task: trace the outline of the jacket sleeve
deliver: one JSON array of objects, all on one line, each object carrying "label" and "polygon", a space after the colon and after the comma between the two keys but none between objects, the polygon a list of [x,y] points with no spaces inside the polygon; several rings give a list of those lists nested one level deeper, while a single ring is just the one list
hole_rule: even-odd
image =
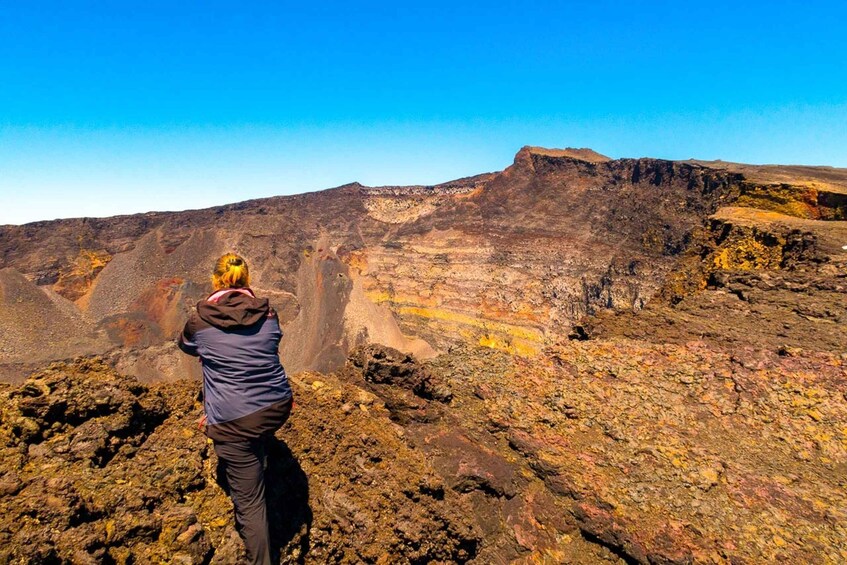
[{"label": "jacket sleeve", "polygon": [[199,356],[198,347],[194,339],[195,329],[194,331],[195,324],[193,324],[195,314],[193,314],[186,323],[183,330],[179,336],[177,343],[180,350],[187,354],[194,356]]}]

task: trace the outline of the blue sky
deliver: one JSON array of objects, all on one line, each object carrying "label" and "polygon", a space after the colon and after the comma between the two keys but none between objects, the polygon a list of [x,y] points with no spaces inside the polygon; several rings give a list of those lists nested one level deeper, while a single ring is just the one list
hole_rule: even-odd
[{"label": "blue sky", "polygon": [[591,147],[612,157],[702,158],[761,163],[802,163],[847,167],[847,2],[496,2],[342,2],[311,5],[301,2],[3,2],[0,10],[0,223],[204,207],[257,197],[311,191],[358,180],[365,184],[428,184],[506,167],[522,145]]}]

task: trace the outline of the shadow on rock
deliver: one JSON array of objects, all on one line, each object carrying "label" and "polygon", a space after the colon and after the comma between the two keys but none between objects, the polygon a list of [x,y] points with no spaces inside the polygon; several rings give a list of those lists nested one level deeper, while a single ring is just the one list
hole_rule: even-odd
[{"label": "shadow on rock", "polygon": [[313,518],[309,500],[309,485],[307,476],[285,442],[274,436],[268,447],[268,468],[266,474],[268,488],[267,497],[270,537],[272,548],[281,558],[282,562],[302,562],[309,549],[309,533]]}]

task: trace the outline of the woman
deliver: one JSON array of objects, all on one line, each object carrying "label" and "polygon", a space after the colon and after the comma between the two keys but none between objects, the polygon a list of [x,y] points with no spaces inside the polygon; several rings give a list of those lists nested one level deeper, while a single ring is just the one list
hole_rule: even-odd
[{"label": "woman", "polygon": [[243,258],[228,252],[217,261],[212,277],[214,292],[199,303],[187,322],[179,340],[179,349],[190,355],[199,356],[202,363],[206,435],[212,439],[219,459],[218,471],[229,486],[229,493],[234,503],[237,529],[245,545],[250,563],[267,564],[271,562],[265,495],[266,442],[287,419],[292,408],[292,392],[278,355],[278,348],[282,333],[276,313],[269,305],[267,299],[257,298],[249,287],[249,269]]}]

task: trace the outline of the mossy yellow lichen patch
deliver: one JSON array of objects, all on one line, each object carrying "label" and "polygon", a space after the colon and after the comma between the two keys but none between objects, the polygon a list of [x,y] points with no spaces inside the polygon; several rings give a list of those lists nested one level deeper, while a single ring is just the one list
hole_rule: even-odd
[{"label": "mossy yellow lichen patch", "polygon": [[93,271],[98,271],[105,267],[112,258],[106,251],[99,251],[81,250],[78,260],[78,264],[80,261],[85,265],[86,265]]},{"label": "mossy yellow lichen patch", "polygon": [[111,261],[112,256],[104,250],[95,250],[81,249],[72,263],[60,271],[57,281],[52,288],[59,294],[70,300],[76,300],[85,295],[91,287],[94,280],[102,269]]},{"label": "mossy yellow lichen patch", "polygon": [[716,251],[713,260],[713,266],[718,269],[734,270],[778,269],[782,261],[782,246],[777,241],[775,245],[770,245],[753,237],[749,237],[736,241],[731,244]]},{"label": "mossy yellow lichen patch", "polygon": [[504,338],[491,333],[482,335],[477,342],[481,346],[499,350],[523,357],[532,357],[539,354],[541,350],[540,344],[524,340]]},{"label": "mossy yellow lichen patch", "polygon": [[361,274],[367,273],[368,267],[368,263],[367,256],[362,252],[354,251],[349,254],[346,261],[351,270],[357,271]]},{"label": "mossy yellow lichen patch", "polygon": [[511,337],[539,343],[544,343],[544,334],[538,329],[519,326],[477,318],[469,315],[442,309],[405,306],[398,309],[399,314],[431,319],[453,322],[507,335]]},{"label": "mossy yellow lichen patch", "polygon": [[382,290],[374,290],[370,291],[366,291],[365,296],[372,302],[379,304],[388,302],[394,305],[401,305],[423,307],[433,307],[438,305],[439,301],[436,297],[432,296],[426,297],[418,295],[414,295],[398,293],[392,293]]},{"label": "mossy yellow lichen patch", "polygon": [[673,467],[677,468],[686,469],[689,465],[687,458],[688,450],[680,446],[668,445],[657,445],[657,451],[666,457]]},{"label": "mossy yellow lichen patch", "polygon": [[815,186],[809,182],[802,184],[772,184],[768,185],[746,184],[742,186],[740,195],[734,204],[738,206],[772,211],[791,216],[810,219],[819,219],[821,215],[818,205],[818,192]]},{"label": "mossy yellow lichen patch", "polygon": [[365,293],[367,298],[371,301],[378,304],[380,303],[392,301],[392,294],[384,290],[370,290]]}]

